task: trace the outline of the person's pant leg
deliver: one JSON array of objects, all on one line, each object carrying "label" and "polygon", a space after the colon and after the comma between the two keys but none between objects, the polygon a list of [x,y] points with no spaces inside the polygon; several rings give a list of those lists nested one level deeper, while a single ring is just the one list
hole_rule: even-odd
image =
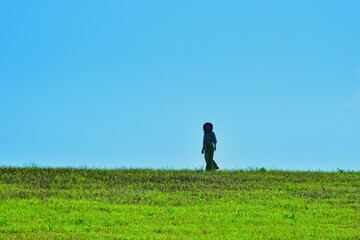
[{"label": "person's pant leg", "polygon": [[212,143],[206,143],[205,146],[205,153],[206,169],[207,171],[215,169],[214,168],[213,163],[214,147]]}]

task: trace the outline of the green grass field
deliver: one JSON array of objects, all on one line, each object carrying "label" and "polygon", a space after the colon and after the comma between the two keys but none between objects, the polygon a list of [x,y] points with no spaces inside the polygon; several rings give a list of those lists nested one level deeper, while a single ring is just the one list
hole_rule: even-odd
[{"label": "green grass field", "polygon": [[27,167],[23,168],[1,167],[0,172],[0,239],[360,239],[360,172],[310,172],[250,170],[206,172],[202,171],[178,170],[124,169],[113,170]]}]

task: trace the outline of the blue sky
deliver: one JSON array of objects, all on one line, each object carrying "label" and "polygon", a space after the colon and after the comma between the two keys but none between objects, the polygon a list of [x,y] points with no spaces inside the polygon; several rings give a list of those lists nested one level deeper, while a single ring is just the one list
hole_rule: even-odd
[{"label": "blue sky", "polygon": [[218,148],[214,158],[222,169],[235,169],[251,167],[263,167],[276,169],[313,170],[360,169],[360,30],[360,1],[352,1],[153,1],[0,1],[0,166],[21,166],[33,163],[53,167],[62,166],[107,168],[136,167],[189,169],[199,168],[205,164],[201,151],[203,122],[212,121],[218,140]]}]

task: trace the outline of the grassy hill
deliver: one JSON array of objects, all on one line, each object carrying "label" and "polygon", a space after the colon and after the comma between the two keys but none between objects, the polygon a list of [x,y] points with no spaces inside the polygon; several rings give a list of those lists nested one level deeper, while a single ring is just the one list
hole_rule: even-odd
[{"label": "grassy hill", "polygon": [[24,168],[2,167],[0,171],[0,239],[7,239],[360,239],[360,172],[311,172],[267,171],[263,169],[255,171],[225,171],[209,172],[185,170],[120,169],[116,170],[57,168],[44,168],[30,167]]}]

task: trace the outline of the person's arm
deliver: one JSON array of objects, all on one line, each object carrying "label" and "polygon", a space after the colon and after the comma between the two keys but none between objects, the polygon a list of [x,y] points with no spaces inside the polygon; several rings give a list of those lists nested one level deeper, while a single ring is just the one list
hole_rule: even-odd
[{"label": "person's arm", "polygon": [[217,141],[215,133],[214,132],[212,138],[213,136],[214,150],[215,151],[216,151],[216,147]]},{"label": "person's arm", "polygon": [[201,154],[203,154],[205,149],[205,136],[203,139],[203,146],[201,152]]}]

